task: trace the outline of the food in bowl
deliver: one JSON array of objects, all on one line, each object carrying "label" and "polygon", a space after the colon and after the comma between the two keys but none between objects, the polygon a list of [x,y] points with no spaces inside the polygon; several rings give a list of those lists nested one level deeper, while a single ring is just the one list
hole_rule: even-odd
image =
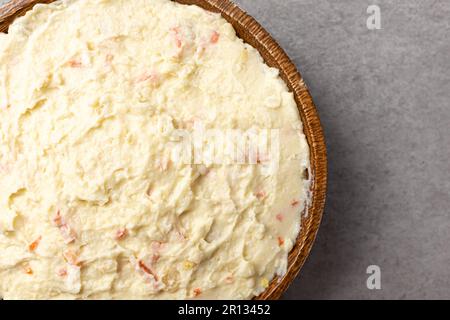
[{"label": "food in bowl", "polygon": [[294,97],[280,77],[277,70],[266,65],[258,51],[238,38],[232,26],[219,15],[194,6],[183,5],[169,0],[65,0],[37,6],[10,26],[9,33],[0,35],[0,297],[7,299],[249,299],[263,292],[275,276],[286,273],[288,255],[300,231],[300,215],[307,208],[311,179],[306,173],[309,169],[309,150]]}]

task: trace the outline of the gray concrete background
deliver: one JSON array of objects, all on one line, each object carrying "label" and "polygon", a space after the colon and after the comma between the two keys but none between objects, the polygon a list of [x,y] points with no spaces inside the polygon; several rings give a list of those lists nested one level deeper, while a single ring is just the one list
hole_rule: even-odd
[{"label": "gray concrete background", "polygon": [[[450,298],[450,161],[450,0],[235,0],[257,19],[279,42],[298,66],[310,89],[320,114],[326,134],[329,156],[329,192],[323,223],[311,255],[300,275],[285,295],[285,299],[415,299]],[[366,288],[366,268],[370,265],[379,265],[382,273],[382,290],[371,291]],[[366,28],[367,6],[377,4],[381,7],[382,29],[371,31]]]}]

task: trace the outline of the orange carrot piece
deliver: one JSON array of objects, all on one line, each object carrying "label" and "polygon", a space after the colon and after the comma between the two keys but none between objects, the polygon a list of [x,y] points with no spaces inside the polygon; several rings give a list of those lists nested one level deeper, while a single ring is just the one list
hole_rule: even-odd
[{"label": "orange carrot piece", "polygon": [[122,228],[118,230],[117,231],[115,237],[116,240],[121,240],[128,236],[128,230],[126,228]]},{"label": "orange carrot piece", "polygon": [[40,236],[28,246],[29,251],[34,252],[37,248],[42,238],[42,236]]},{"label": "orange carrot piece", "polygon": [[214,44],[215,44],[219,41],[220,35],[217,31],[214,31],[211,36],[210,38],[210,42]]},{"label": "orange carrot piece", "polygon": [[68,63],[71,68],[78,68],[82,67],[82,65],[81,61],[73,59],[71,61],[70,59]]},{"label": "orange carrot piece", "polygon": [[200,288],[196,288],[192,291],[194,292],[194,296],[196,297],[202,294],[202,290]]},{"label": "orange carrot piece", "polygon": [[159,281],[158,277],[154,271],[149,267],[145,265],[145,263],[141,260],[139,260],[138,263],[140,268],[146,273],[153,276],[156,281]]},{"label": "orange carrot piece", "polygon": [[264,199],[267,195],[265,191],[259,191],[255,193],[255,196],[260,200]]}]

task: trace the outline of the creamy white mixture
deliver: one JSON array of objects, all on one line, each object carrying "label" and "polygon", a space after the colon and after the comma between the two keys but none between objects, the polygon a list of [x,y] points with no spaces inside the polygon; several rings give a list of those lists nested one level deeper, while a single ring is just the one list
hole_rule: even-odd
[{"label": "creamy white mixture", "polygon": [[[8,35],[0,33],[0,298],[9,299],[128,299],[248,299],[263,292],[275,275],[285,273],[288,253],[292,248],[300,229],[300,215],[307,201],[310,182],[303,173],[309,166],[309,151],[294,98],[278,75],[278,71],[265,65],[259,53],[237,37],[232,26],[223,19],[196,6],[181,5],[167,0],[72,0],[37,6],[11,26]],[[280,142],[279,167],[268,171],[265,155],[257,153],[257,164],[194,164],[172,161],[168,155],[176,142],[173,133],[179,129],[190,130],[197,121],[213,129],[278,129]]]}]

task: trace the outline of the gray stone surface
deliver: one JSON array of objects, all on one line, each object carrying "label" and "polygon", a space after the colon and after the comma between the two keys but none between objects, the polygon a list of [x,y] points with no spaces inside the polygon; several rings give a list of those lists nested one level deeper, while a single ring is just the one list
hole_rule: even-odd
[{"label": "gray stone surface", "polygon": [[[310,89],[320,113],[327,139],[330,171],[328,199],[323,223],[311,255],[300,275],[285,295],[285,299],[358,299],[450,298],[450,219],[449,215],[450,201],[450,1],[394,0],[358,0],[236,0],[239,4],[261,22],[282,45],[298,66]],[[366,268],[370,265],[380,265],[382,273],[382,289],[373,291],[366,289]],[[377,3],[381,8],[382,30],[369,31],[366,26],[367,6]]]}]

